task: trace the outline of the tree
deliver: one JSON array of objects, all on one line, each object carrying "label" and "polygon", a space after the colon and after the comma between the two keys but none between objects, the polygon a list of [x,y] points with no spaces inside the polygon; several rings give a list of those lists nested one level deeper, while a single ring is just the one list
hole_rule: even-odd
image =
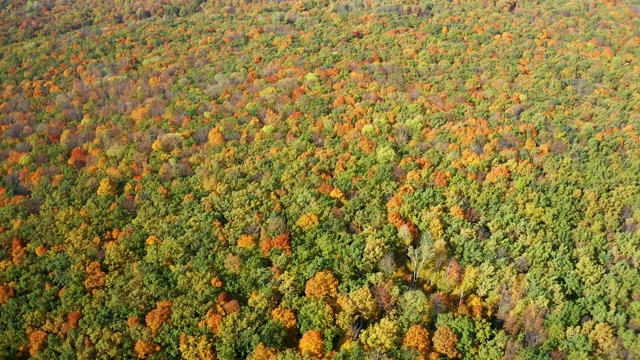
[{"label": "tree", "polygon": [[386,352],[395,348],[399,341],[399,324],[397,320],[387,317],[386,317],[362,331],[361,336],[362,342],[376,351],[381,352]]},{"label": "tree", "polygon": [[267,347],[261,341],[253,351],[252,355],[247,358],[247,360],[277,360],[277,355],[278,353],[276,349]]},{"label": "tree", "polygon": [[314,213],[308,213],[304,215],[303,215],[297,220],[296,224],[300,227],[304,229],[309,229],[317,225],[319,220],[317,215]]},{"label": "tree", "polygon": [[80,147],[75,147],[71,152],[70,156],[68,160],[68,165],[69,165],[74,168],[80,168],[85,166],[88,153]]},{"label": "tree", "polygon": [[97,194],[101,196],[106,195],[115,195],[117,194],[117,190],[116,183],[112,180],[109,178],[103,178],[101,181],[97,190]]},{"label": "tree", "polygon": [[139,359],[145,359],[149,358],[161,350],[161,347],[157,344],[153,342],[146,342],[142,340],[137,340],[134,346],[134,356]]},{"label": "tree", "polygon": [[301,338],[299,343],[299,347],[300,353],[304,355],[308,355],[312,357],[320,358],[324,353],[324,343],[322,334],[318,331],[314,330],[308,330]]},{"label": "tree", "polygon": [[415,284],[419,277],[422,270],[427,263],[427,262],[432,260],[435,256],[433,245],[433,241],[430,235],[425,232],[422,236],[419,246],[415,248],[412,246],[409,247],[408,256],[411,261],[412,268],[413,270],[411,278],[411,283]]},{"label": "tree", "polygon": [[39,329],[31,332],[28,337],[29,341],[29,352],[31,356],[35,356],[43,347],[45,341],[48,335],[45,331]]},{"label": "tree", "polygon": [[170,319],[171,313],[171,308],[172,304],[171,301],[162,301],[157,303],[157,307],[153,310],[148,313],[145,318],[145,322],[154,335],[160,327],[166,322]]},{"label": "tree", "polygon": [[182,358],[186,360],[215,360],[216,358],[212,341],[205,336],[191,336],[184,333],[180,334],[179,348]]},{"label": "tree", "polygon": [[84,287],[85,285],[86,290],[93,293],[104,285],[106,274],[102,271],[100,263],[94,261],[89,264],[86,268],[86,278],[84,282]]},{"label": "tree", "polygon": [[0,305],[4,304],[8,302],[10,298],[12,298],[15,294],[14,288],[12,283],[5,283],[1,285],[0,286]]},{"label": "tree", "polygon": [[433,346],[436,351],[449,357],[450,358],[457,358],[461,355],[456,348],[458,340],[457,335],[447,326],[439,326],[435,332],[433,338]]},{"label": "tree", "polygon": [[271,314],[274,320],[282,322],[287,330],[292,330],[296,328],[297,324],[297,319],[294,312],[286,308],[280,306],[273,310]]},{"label": "tree", "polygon": [[242,234],[238,240],[237,243],[237,247],[247,249],[252,247],[256,244],[255,243],[254,237],[248,234]]},{"label": "tree", "polygon": [[337,295],[337,291],[338,281],[330,271],[326,270],[325,271],[321,271],[315,274],[312,278],[307,281],[305,288],[305,292],[306,296],[311,297],[334,297]]},{"label": "tree", "polygon": [[403,340],[403,346],[414,348],[419,351],[421,355],[426,356],[430,348],[430,335],[428,331],[422,326],[417,324],[413,324],[407,331]]},{"label": "tree", "polygon": [[375,300],[372,295],[369,286],[364,287],[360,288],[351,293],[350,298],[358,312],[366,319],[369,320],[373,319],[377,314],[377,308]]}]

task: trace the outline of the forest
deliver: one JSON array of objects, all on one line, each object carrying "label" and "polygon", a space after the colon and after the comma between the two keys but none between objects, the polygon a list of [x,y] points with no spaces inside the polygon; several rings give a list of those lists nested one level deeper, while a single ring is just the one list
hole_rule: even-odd
[{"label": "forest", "polygon": [[640,6],[636,0],[299,0],[295,1],[205,0],[0,0],[0,359],[180,359],[195,360],[424,359],[537,360],[640,359]]}]

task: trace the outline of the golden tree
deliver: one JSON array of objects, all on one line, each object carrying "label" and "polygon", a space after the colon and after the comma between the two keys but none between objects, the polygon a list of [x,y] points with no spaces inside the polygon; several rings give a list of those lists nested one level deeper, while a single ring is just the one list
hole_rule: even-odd
[{"label": "golden tree", "polygon": [[423,356],[426,355],[430,348],[430,341],[429,332],[425,328],[418,324],[414,324],[407,331],[403,340],[403,346],[413,348],[419,351]]},{"label": "golden tree", "polygon": [[294,312],[286,308],[280,306],[271,312],[271,316],[272,316],[274,320],[282,322],[287,330],[293,330],[297,325],[297,320],[296,316]]},{"label": "golden tree", "polygon": [[273,348],[266,347],[261,341],[256,347],[251,355],[246,360],[277,360],[277,350]]},{"label": "golden tree", "polygon": [[300,227],[304,229],[308,229],[313,227],[317,224],[319,220],[317,215],[314,213],[310,213],[303,215],[297,220],[296,224]]},{"label": "golden tree", "polygon": [[144,359],[148,358],[152,356],[161,350],[160,346],[153,342],[146,342],[141,340],[137,340],[134,346],[134,356],[139,359]]},{"label": "golden tree", "polygon": [[313,357],[319,358],[323,356],[324,350],[324,343],[322,333],[318,331],[314,330],[310,330],[303,335],[299,343],[299,349],[301,354],[306,355]]},{"label": "golden tree", "polygon": [[101,269],[101,264],[98,262],[91,262],[86,269],[86,278],[84,282],[84,285],[87,291],[94,292],[103,286],[106,276],[106,275]]},{"label": "golden tree", "polygon": [[105,179],[102,179],[99,186],[97,190],[97,194],[100,195],[113,195],[117,194],[116,183],[112,180],[108,178],[103,178]]},{"label": "golden tree", "polygon": [[239,238],[237,242],[237,247],[247,249],[252,247],[255,245],[255,241],[252,235],[246,234],[242,234]]},{"label": "golden tree", "polygon": [[318,298],[327,296],[334,297],[337,295],[337,291],[338,281],[330,271],[326,270],[325,271],[321,271],[315,274],[312,278],[307,281],[305,288],[305,292],[306,296],[311,297],[316,297]]},{"label": "golden tree", "polygon": [[205,336],[199,336],[197,335],[193,336],[182,333],[180,337],[179,349],[184,360],[215,360],[215,355],[212,341]]},{"label": "golden tree", "polygon": [[398,335],[399,325],[396,320],[386,317],[379,322],[362,331],[361,336],[363,343],[372,348],[381,351],[388,351],[395,348],[399,340]]}]

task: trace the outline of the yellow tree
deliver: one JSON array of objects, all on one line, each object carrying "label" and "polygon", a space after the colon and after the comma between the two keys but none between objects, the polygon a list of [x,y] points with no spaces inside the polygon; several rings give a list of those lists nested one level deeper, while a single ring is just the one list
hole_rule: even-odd
[{"label": "yellow tree", "polygon": [[396,320],[386,317],[379,322],[362,331],[361,338],[364,344],[380,352],[385,352],[395,348],[399,340],[398,334],[399,330],[399,324]]},{"label": "yellow tree", "polygon": [[117,194],[117,192],[116,185],[114,181],[108,178],[103,178],[105,179],[102,179],[99,186],[97,190],[97,194],[100,195],[113,195]]}]

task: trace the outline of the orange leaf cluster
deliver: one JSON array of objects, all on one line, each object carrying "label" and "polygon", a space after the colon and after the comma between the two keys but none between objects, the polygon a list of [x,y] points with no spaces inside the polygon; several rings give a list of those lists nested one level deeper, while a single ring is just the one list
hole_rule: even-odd
[{"label": "orange leaf cluster", "polygon": [[141,340],[137,340],[134,346],[134,356],[139,359],[145,359],[150,357],[154,355],[161,350],[161,347],[157,344],[153,342],[145,342]]},{"label": "orange leaf cluster", "polygon": [[11,284],[4,283],[6,284],[0,285],[0,304],[4,304],[8,302],[11,297],[15,296],[15,292],[13,286],[11,286]]},{"label": "orange leaf cluster", "polygon": [[446,187],[448,186],[448,175],[442,171],[436,170],[434,173],[434,184],[435,186]]},{"label": "orange leaf cluster", "polygon": [[254,246],[256,242],[252,236],[248,234],[242,234],[239,238],[237,242],[238,249],[239,248],[247,249]]},{"label": "orange leaf cluster", "polygon": [[84,285],[87,291],[92,292],[92,293],[103,286],[105,281],[106,275],[101,269],[101,264],[98,262],[91,262],[86,268],[86,278],[84,282]]},{"label": "orange leaf cluster", "polygon": [[322,333],[318,331],[314,330],[310,330],[303,335],[299,343],[299,349],[301,354],[311,356],[309,357],[321,358],[324,353],[324,343]]},{"label": "orange leaf cluster", "polygon": [[411,326],[405,335],[403,342],[403,346],[417,349],[424,357],[427,353],[430,348],[429,332],[421,325],[416,324]]},{"label": "orange leaf cluster", "polygon": [[395,211],[391,211],[393,212],[389,212],[387,218],[388,222],[392,224],[398,228],[404,224],[404,221],[399,213]]},{"label": "orange leaf cluster", "polygon": [[61,328],[61,334],[65,334],[69,331],[78,328],[79,324],[79,320],[82,318],[82,314],[78,311],[70,312],[67,316],[67,321],[63,324]]},{"label": "orange leaf cluster", "polygon": [[225,140],[223,135],[219,127],[214,127],[216,128],[211,129],[208,134],[208,140],[209,144],[214,145],[220,145],[224,144]]},{"label": "orange leaf cluster", "polygon": [[171,308],[172,304],[171,301],[162,301],[157,303],[157,307],[153,310],[148,313],[145,318],[145,322],[151,330],[154,335],[162,325],[162,324],[170,320],[171,312]]},{"label": "orange leaf cluster", "polygon": [[140,107],[140,108],[133,110],[130,115],[131,119],[137,122],[141,121],[148,117],[148,109],[145,107]]},{"label": "orange leaf cluster", "polygon": [[486,176],[486,180],[491,182],[493,183],[497,182],[502,178],[509,180],[511,176],[510,172],[504,165],[500,165],[493,168],[488,172]]},{"label": "orange leaf cluster", "polygon": [[23,258],[26,252],[25,248],[22,244],[20,240],[17,238],[13,238],[12,241],[12,249],[11,254],[12,258],[12,262],[14,265],[18,265],[22,262],[22,258]]},{"label": "orange leaf cluster", "polygon": [[246,360],[277,360],[277,350],[273,348],[266,347],[261,341],[254,350],[252,354]]},{"label": "orange leaf cluster", "polygon": [[71,152],[71,154],[68,160],[68,165],[72,166],[74,168],[78,168],[82,167],[86,165],[86,159],[88,155],[88,153],[80,147],[75,147]]},{"label": "orange leaf cluster", "polygon": [[45,331],[41,330],[35,330],[29,334],[28,339],[29,337],[29,352],[31,356],[35,356],[41,350],[48,335]]},{"label": "orange leaf cluster", "polygon": [[329,195],[333,189],[333,186],[332,186],[328,184],[324,183],[321,185],[315,190],[318,192],[327,195]]},{"label": "orange leaf cluster", "polygon": [[284,308],[280,306],[272,311],[271,314],[274,320],[282,322],[287,330],[291,330],[297,327],[297,320],[296,316],[294,312],[288,309]]},{"label": "orange leaf cluster", "polygon": [[306,296],[311,297],[316,297],[318,298],[327,296],[334,297],[337,295],[337,291],[338,281],[331,272],[324,270],[326,271],[321,271],[315,274],[312,278],[307,281],[305,288],[305,292]]},{"label": "orange leaf cluster", "polygon": [[212,309],[207,312],[205,321],[207,326],[211,329],[212,333],[217,335],[220,328],[221,322],[222,324],[223,317],[222,315],[217,313],[215,310]]}]

